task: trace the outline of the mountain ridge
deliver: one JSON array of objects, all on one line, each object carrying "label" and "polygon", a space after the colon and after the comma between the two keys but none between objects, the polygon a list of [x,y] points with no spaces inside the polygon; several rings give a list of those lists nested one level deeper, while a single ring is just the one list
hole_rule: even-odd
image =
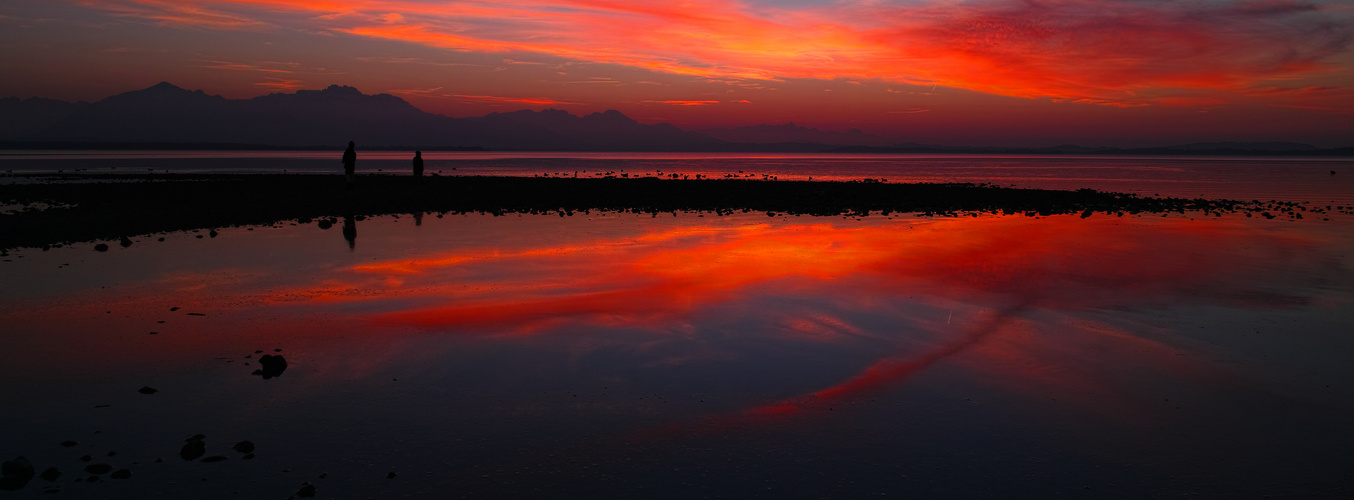
[{"label": "mountain ridge", "polygon": [[824,131],[791,123],[687,131],[668,123],[643,124],[614,109],[579,116],[558,108],[496,112],[477,117],[455,118],[423,111],[402,98],[387,93],[367,94],[352,86],[331,85],[323,89],[273,93],[246,99],[232,99],[161,82],[149,87],[120,93],[95,102],[68,102],[43,98],[0,98],[0,148],[49,149],[58,145],[77,148],[94,144],[117,148],[127,145],[216,147],[233,150],[242,147],[321,149],[344,145],[349,140],[372,149],[413,148],[452,150],[782,152],[790,153],[1077,154],[1100,155],[1286,155],[1307,156],[1354,155],[1354,148],[1322,148],[1297,142],[1204,142],[1144,148],[1090,147],[1068,144],[1046,147],[945,146],[905,143],[852,128],[845,132]]}]

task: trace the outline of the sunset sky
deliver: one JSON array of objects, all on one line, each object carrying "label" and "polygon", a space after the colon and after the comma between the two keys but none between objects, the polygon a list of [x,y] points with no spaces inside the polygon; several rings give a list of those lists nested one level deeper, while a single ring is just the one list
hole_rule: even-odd
[{"label": "sunset sky", "polygon": [[237,99],[343,83],[369,93],[392,93],[427,111],[467,117],[495,111],[555,108],[583,114],[615,108],[644,123],[665,122],[692,129],[790,122],[838,132],[852,127],[906,141],[952,145],[1083,145],[1148,146],[1200,141],[1299,141],[1328,147],[1354,146],[1354,3],[1341,0],[964,0],[693,0],[689,1],[555,0],[447,1],[417,0],[0,0],[0,95],[90,101],[164,81]]}]

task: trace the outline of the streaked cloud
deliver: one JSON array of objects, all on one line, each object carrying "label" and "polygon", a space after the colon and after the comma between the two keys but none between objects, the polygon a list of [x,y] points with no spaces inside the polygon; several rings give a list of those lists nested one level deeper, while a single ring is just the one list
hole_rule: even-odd
[{"label": "streaked cloud", "polygon": [[[529,53],[597,63],[615,64],[672,74],[744,81],[774,81],[786,78],[858,78],[961,88],[1006,96],[1055,98],[1063,101],[1122,106],[1195,105],[1236,98],[1265,99],[1264,95],[1242,95],[1245,90],[1349,72],[1350,8],[1337,4],[1290,0],[1231,2],[1167,0],[1152,2],[1110,0],[854,2],[788,7],[723,0],[695,0],[681,3],[602,0],[549,0],[494,2],[429,2],[405,0],[362,0],[343,2],[320,0],[82,0],[82,4],[122,16],[149,19],[163,24],[229,30],[283,27],[405,42],[462,52]],[[1194,89],[1220,93],[1205,99],[1186,99]]]}]

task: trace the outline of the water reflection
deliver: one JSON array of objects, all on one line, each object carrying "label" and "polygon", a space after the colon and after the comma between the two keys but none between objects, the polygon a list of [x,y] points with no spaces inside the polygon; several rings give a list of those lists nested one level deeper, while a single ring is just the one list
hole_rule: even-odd
[{"label": "water reflection", "polygon": [[349,213],[344,215],[342,234],[348,244],[349,250],[354,250],[357,234],[355,216],[351,213]]},{"label": "water reflection", "polygon": [[[100,253],[65,290],[50,271],[19,271],[67,262],[70,248],[32,254],[3,278],[51,288],[41,299],[7,298],[0,319],[15,336],[0,371],[11,382],[0,398],[39,409],[45,393],[80,394],[79,383],[158,388],[155,400],[115,401],[115,408],[147,408],[137,418],[194,434],[213,421],[266,449],[283,467],[335,470],[312,457],[402,456],[410,469],[443,463],[451,476],[399,476],[414,485],[437,481],[480,492],[532,492],[485,478],[484,470],[513,470],[553,485],[616,478],[637,497],[664,471],[697,464],[737,485],[751,468],[803,482],[826,470],[888,492],[899,486],[898,473],[935,474],[936,463],[959,468],[942,482],[965,491],[968,476],[1021,477],[1034,448],[1064,468],[1091,462],[1113,465],[1154,485],[1173,485],[1179,469],[1198,466],[1247,490],[1257,466],[1280,481],[1326,481],[1350,462],[1339,454],[1354,438],[1342,427],[1351,415],[1346,380],[1351,318],[1340,310],[1352,297],[1348,234],[1328,226],[1239,218],[1000,217],[870,220],[750,217],[480,217],[413,214],[414,224],[391,217],[363,220],[363,247],[355,247],[357,217],[343,216],[344,249],[316,225],[224,230],[216,239],[179,238]],[[257,384],[261,353],[285,358],[284,376]],[[1025,491],[1057,493],[1084,476],[1078,471],[1047,484],[1014,480]],[[53,410],[43,417],[74,415],[68,428],[100,428],[99,416]],[[392,440],[410,435],[421,441],[392,453]],[[14,415],[0,417],[2,425],[34,425]],[[214,395],[165,407],[186,393]],[[555,455],[590,465],[561,467]],[[200,482],[190,469],[179,484]],[[768,448],[795,460],[764,456]]]},{"label": "water reflection", "polygon": [[[973,350],[996,337],[1047,336],[1085,311],[1213,307],[1271,310],[1306,306],[1325,288],[1348,289],[1349,275],[1341,256],[1320,249],[1317,241],[1291,234],[1274,234],[1237,221],[1095,221],[1068,216],[1036,220],[1017,218],[923,221],[842,227],[831,224],[696,226],[663,229],[633,237],[585,241],[563,246],[465,249],[427,253],[348,267],[320,287],[285,290],[284,297],[347,308],[362,302],[360,320],[378,329],[404,328],[463,335],[517,336],[567,333],[590,328],[645,332],[642,336],[715,335],[702,330],[744,317],[759,327],[738,334],[770,341],[851,342],[862,337],[890,340],[895,350],[845,379],[813,391],[745,410],[745,416],[784,415],[884,390],[940,360]],[[1075,329],[1113,351],[1090,353],[1105,362],[1168,365],[1175,348],[1084,317]],[[1023,353],[1008,349],[977,353],[979,366],[1009,366],[999,358],[1026,357],[1035,372],[1002,374],[996,379],[1041,382],[1049,366],[1076,364],[1087,358],[1060,359],[1061,352]],[[1154,360],[1131,357],[1149,351],[1166,357]],[[950,310],[943,323],[931,315],[938,309]],[[686,363],[700,361],[688,356],[664,361]]]}]

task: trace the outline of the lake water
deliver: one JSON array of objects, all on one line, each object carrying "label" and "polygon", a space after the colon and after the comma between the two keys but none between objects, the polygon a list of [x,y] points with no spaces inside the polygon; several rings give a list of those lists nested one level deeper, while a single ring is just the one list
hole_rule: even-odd
[{"label": "lake water", "polygon": [[[311,223],[140,236],[103,254],[84,246],[12,250],[0,265],[0,430],[0,460],[24,455],[40,472],[54,466],[63,474],[53,482],[36,477],[12,495],[90,498],[286,498],[310,483],[319,498],[538,497],[592,498],[797,497],[1350,497],[1354,490],[1354,285],[1354,216],[1337,212],[1301,220],[1185,215],[924,218],[594,214],[573,216],[414,214],[365,218],[327,228]],[[455,173],[553,173],[566,163],[605,164],[605,171],[728,174],[989,182],[1033,187],[1073,187],[1350,204],[1350,162],[1252,160],[967,158],[698,158],[436,159],[429,166],[458,165]],[[254,375],[262,355],[282,355],[288,367],[274,378]],[[179,456],[197,433],[205,436],[203,458]],[[93,463],[131,471],[129,479],[83,470]],[[246,439],[256,446],[251,459],[230,447]]]}]

